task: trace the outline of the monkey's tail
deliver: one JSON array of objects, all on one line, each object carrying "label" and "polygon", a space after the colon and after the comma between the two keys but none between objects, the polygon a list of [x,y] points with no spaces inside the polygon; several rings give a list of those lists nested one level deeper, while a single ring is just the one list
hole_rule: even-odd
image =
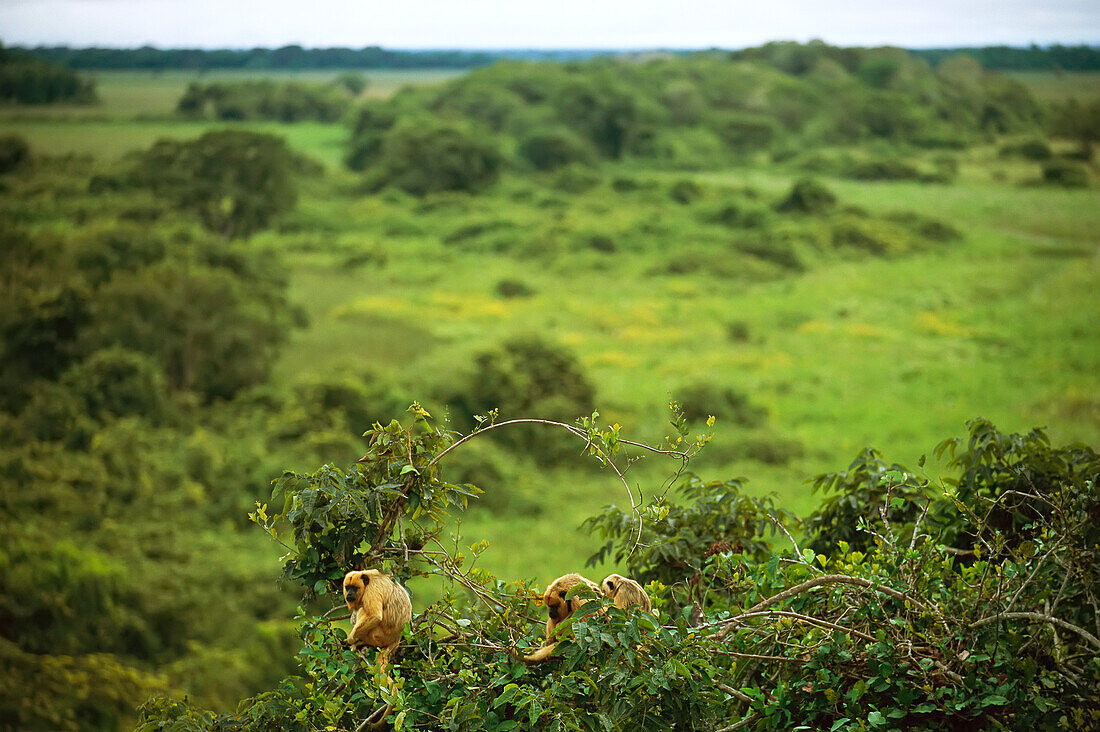
[{"label": "monkey's tail", "polygon": [[529,655],[522,656],[522,660],[526,663],[540,663],[548,659],[558,643],[553,643],[551,644],[541,646],[537,651]]}]

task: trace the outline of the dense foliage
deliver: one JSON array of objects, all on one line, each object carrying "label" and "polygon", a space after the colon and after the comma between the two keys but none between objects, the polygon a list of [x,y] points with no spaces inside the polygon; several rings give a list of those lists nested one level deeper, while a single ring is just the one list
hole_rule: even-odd
[{"label": "dense foliage", "polygon": [[[1085,728],[1097,724],[1100,678],[1097,522],[1100,512],[1100,455],[1085,446],[1052,447],[1042,432],[1006,435],[982,419],[971,423],[968,440],[949,440],[936,448],[957,472],[940,487],[899,466],[887,467],[868,451],[849,470],[817,480],[838,497],[804,528],[797,520],[743,494],[739,481],[708,482],[687,474],[677,484],[684,506],[663,494],[646,507],[610,508],[590,522],[610,542],[593,560],[612,550],[649,589],[658,615],[614,610],[572,618],[573,639],[560,644],[553,660],[534,668],[514,659],[515,648],[539,643],[532,588],[525,578],[498,578],[472,565],[484,545],[445,542],[452,522],[478,490],[445,482],[446,455],[466,441],[433,425],[428,414],[415,403],[416,426],[376,425],[368,435],[366,455],[346,470],[327,465],[312,474],[287,474],[252,518],[289,547],[283,571],[304,585],[307,599],[335,595],[347,566],[385,566],[404,582],[433,576],[446,582],[443,598],[416,615],[399,658],[389,672],[344,648],[328,614],[303,616],[299,674],[227,715],[202,715],[184,702],[159,699],[146,704],[139,729],[353,729],[384,716],[398,729],[724,729],[952,729],[975,726]],[[568,428],[605,467],[638,445],[622,441],[617,426],[600,431],[593,417]],[[709,439],[701,435],[686,449],[687,424],[678,416],[666,452],[686,459]]]},{"label": "dense foliage", "polygon": [[[375,388],[319,380],[286,393],[266,390],[272,360],[302,316],[287,300],[285,271],[270,251],[209,235],[194,220],[161,207],[142,188],[118,191],[85,160],[39,158],[6,175],[0,249],[0,473],[0,726],[6,729],[116,729],[132,724],[135,706],[156,690],[182,689],[222,708],[275,682],[290,669],[292,600],[270,582],[256,583],[257,567],[274,566],[273,556],[254,536],[242,532],[246,511],[290,455],[351,457],[360,426],[397,407]],[[74,230],[66,222],[87,217],[94,210],[94,220]],[[250,138],[235,138],[246,151]]]}]

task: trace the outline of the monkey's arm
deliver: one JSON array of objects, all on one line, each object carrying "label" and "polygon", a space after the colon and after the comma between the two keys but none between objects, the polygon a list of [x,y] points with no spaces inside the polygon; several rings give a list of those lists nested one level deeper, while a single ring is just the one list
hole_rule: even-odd
[{"label": "monkey's arm", "polygon": [[347,643],[353,648],[357,648],[365,645],[369,645],[367,638],[371,631],[381,623],[383,618],[383,613],[381,607],[371,613],[364,609],[359,610],[353,626],[347,637]]}]

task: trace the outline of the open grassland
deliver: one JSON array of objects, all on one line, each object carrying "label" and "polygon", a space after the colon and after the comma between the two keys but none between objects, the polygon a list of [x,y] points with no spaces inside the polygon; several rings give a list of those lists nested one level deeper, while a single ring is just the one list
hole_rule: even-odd
[{"label": "open grassland", "polygon": [[[275,81],[330,82],[342,71],[263,72],[231,71],[189,72],[101,71],[94,74],[100,103],[95,105],[55,105],[47,107],[0,106],[0,134],[20,134],[37,150],[54,155],[92,155],[103,160],[115,160],[129,153],[146,149],[159,138],[182,139],[198,136],[211,129],[247,129],[267,131],[286,137],[293,147],[307,151],[318,160],[331,167],[338,167],[344,153],[348,135],[345,126],[304,122],[291,124],[189,120],[175,115],[176,105],[189,84],[268,79]],[[460,75],[462,71],[425,69],[421,70],[379,70],[366,73],[367,87],[361,94],[364,99],[386,98],[402,87],[438,84]]]},{"label": "open grassland", "polygon": [[[171,117],[174,101],[196,74],[122,72],[98,75],[102,105],[86,110],[3,110],[0,131],[19,133],[41,152],[89,154],[110,161],[165,137],[185,138],[226,126],[273,132],[328,167],[327,176],[309,181],[287,226],[256,236],[256,243],[278,251],[291,268],[291,297],[308,312],[309,326],[296,332],[274,370],[283,386],[317,374],[374,374],[425,400],[461,387],[477,354],[514,335],[534,335],[574,352],[596,389],[603,420],[622,423],[627,434],[653,441],[663,438],[666,403],[688,385],[701,383],[733,389],[767,411],[765,424],[750,428],[719,419],[713,443],[696,468],[708,478],[748,477],[752,493],[777,493],[781,505],[803,515],[817,503],[804,481],[819,472],[840,468],[865,445],[909,465],[978,414],[1011,431],[1049,424],[1054,439],[1097,443],[1100,431],[1100,338],[1098,334],[1100,191],[1037,188],[1035,164],[1000,160],[992,147],[963,153],[959,183],[872,183],[821,177],[844,205],[877,217],[908,210],[956,227],[963,238],[894,256],[827,255],[810,244],[800,249],[804,272],[731,255],[733,236],[706,222],[730,201],[770,215],[799,173],[759,162],[720,173],[676,174],[626,166],[606,167],[592,189],[574,194],[558,193],[548,181],[511,176],[481,195],[440,194],[421,200],[394,193],[366,196],[340,164],[348,134],[343,125],[191,122]],[[520,458],[505,482],[482,488],[515,496],[524,511],[474,511],[464,520],[464,535],[492,542],[481,563],[502,576],[546,578],[581,564],[598,546],[576,527],[607,502],[625,503],[625,491],[610,474],[592,471],[579,456],[574,464],[549,469]],[[436,83],[454,73],[371,72],[367,96],[390,93],[400,83]],[[651,458],[631,468],[631,483],[650,497],[674,466]],[[1093,76],[1047,77],[1028,82],[1054,96],[1094,88]],[[687,203],[669,198],[670,187],[686,179],[699,184],[700,195]],[[503,281],[521,282],[530,294],[505,298],[499,289]],[[828,240],[825,224],[809,223],[810,239]],[[617,177],[631,180],[630,193],[611,185]]]},{"label": "open grassland", "polygon": [[1048,102],[1061,102],[1073,97],[1082,100],[1100,96],[1100,72],[1055,72],[1017,71],[1006,73],[1010,77],[1025,84],[1036,97]]}]

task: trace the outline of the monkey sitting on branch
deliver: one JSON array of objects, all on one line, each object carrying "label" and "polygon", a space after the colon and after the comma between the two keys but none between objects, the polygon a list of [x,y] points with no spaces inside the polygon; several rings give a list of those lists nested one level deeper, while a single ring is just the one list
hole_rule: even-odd
[{"label": "monkey sitting on branch", "polygon": [[598,595],[600,590],[595,583],[576,573],[571,573],[555,579],[546,589],[542,602],[547,607],[548,615],[546,627],[546,639],[540,648],[533,653],[522,657],[523,662],[537,663],[547,660],[558,643],[553,640],[553,635],[558,626],[572,616],[588,600],[583,598],[571,598],[567,597],[570,590],[580,584],[585,584]]},{"label": "monkey sitting on branch", "polygon": [[604,593],[613,603],[615,607],[625,611],[628,607],[637,606],[646,612],[652,612],[651,600],[639,583],[633,580],[614,573],[606,577],[601,584]]},{"label": "monkey sitting on branch", "polygon": [[380,648],[379,663],[384,668],[393,651],[398,646],[403,629],[411,620],[412,607],[408,592],[385,574],[375,569],[347,572],[343,582],[344,597],[351,614],[352,629],[348,634],[346,642],[353,650],[359,650],[365,646]]}]

